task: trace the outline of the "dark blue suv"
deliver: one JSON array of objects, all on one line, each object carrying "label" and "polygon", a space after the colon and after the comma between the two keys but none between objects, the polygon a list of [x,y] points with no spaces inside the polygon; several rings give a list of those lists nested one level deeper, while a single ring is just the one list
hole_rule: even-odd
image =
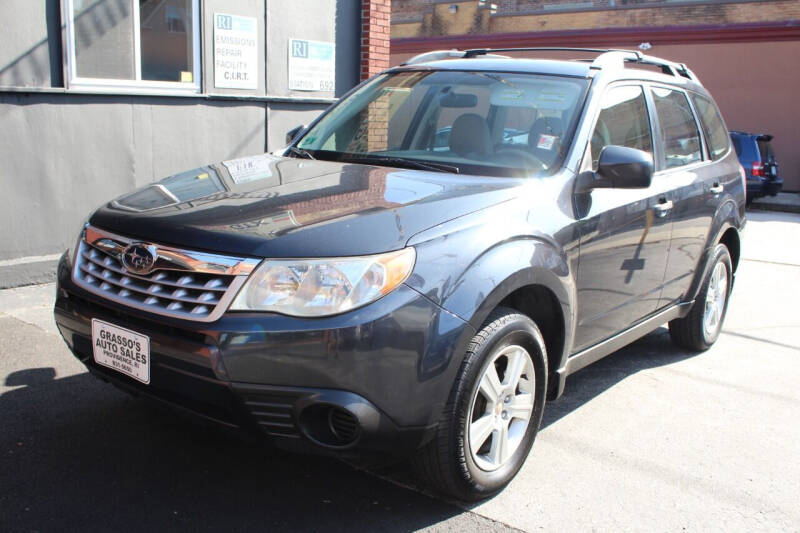
[{"label": "dark blue suv", "polygon": [[364,82],[305,129],[282,152],[224,161],[172,176],[105,204],[92,214],[59,264],[55,320],[66,343],[92,373],[126,390],[176,406],[223,425],[255,431],[286,449],[358,456],[377,454],[412,458],[418,472],[444,492],[462,499],[480,499],[500,491],[523,465],[540,425],[546,402],[562,395],[567,376],[667,322],[674,343],[687,350],[707,350],[720,334],[739,258],[745,199],[744,179],[725,127],[711,96],[686,66],[628,51],[580,51],[598,56],[588,61],[509,59],[487,50],[429,53]]},{"label": "dark blue suv", "polygon": [[748,205],[756,198],[768,196],[776,196],[783,186],[783,180],[779,176],[778,163],[771,145],[773,136],[768,134],[754,134],[731,130],[730,135],[735,149],[746,176],[746,192]]}]

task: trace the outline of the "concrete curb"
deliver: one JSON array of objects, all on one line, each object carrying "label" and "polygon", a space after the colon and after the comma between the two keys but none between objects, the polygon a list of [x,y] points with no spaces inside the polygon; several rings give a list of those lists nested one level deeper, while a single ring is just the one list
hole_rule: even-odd
[{"label": "concrete curb", "polygon": [[778,211],[796,213],[800,213],[800,193],[786,192],[782,192],[774,197],[766,197],[754,199],[748,209],[759,210]]},{"label": "concrete curb", "polygon": [[55,281],[56,277],[57,260],[24,263],[0,267],[0,289],[14,288],[23,286],[47,283]]}]

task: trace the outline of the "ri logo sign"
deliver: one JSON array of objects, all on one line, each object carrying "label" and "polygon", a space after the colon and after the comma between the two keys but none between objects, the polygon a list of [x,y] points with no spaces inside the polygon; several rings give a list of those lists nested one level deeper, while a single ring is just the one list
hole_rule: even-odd
[{"label": "ri logo sign", "polygon": [[288,83],[290,90],[334,92],[335,88],[335,43],[313,41],[300,39],[289,39]]},{"label": "ri logo sign", "polygon": [[291,56],[297,58],[308,58],[309,54],[309,42],[304,40],[296,40],[292,39],[291,42]]},{"label": "ri logo sign", "polygon": [[233,29],[233,17],[229,15],[220,14],[216,14],[216,28],[223,30],[227,30],[232,31]]}]

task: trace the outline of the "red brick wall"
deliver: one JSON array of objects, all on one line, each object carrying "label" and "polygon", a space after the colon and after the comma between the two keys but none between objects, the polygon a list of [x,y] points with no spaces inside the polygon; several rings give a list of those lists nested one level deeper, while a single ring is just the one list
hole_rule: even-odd
[{"label": "red brick wall", "polygon": [[389,67],[391,0],[362,0],[362,28],[361,51],[361,80],[366,79]]}]

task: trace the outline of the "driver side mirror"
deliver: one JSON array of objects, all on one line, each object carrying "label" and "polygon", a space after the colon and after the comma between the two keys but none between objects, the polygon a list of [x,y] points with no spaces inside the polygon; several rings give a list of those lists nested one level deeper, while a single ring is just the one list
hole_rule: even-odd
[{"label": "driver side mirror", "polygon": [[603,148],[599,156],[597,172],[588,171],[578,175],[575,192],[580,193],[588,192],[597,188],[614,188],[629,189],[646,188],[650,186],[654,169],[652,155],[644,151],[632,148],[614,145],[610,145]]},{"label": "driver side mirror", "polygon": [[287,145],[291,144],[303,131],[305,129],[305,125],[299,125],[294,128],[290,130],[286,133],[286,137],[285,137]]}]

